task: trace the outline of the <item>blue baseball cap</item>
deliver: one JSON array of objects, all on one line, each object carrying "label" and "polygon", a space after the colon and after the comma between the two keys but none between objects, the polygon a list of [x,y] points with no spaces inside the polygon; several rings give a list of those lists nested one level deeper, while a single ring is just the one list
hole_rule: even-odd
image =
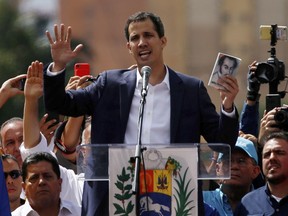
[{"label": "blue baseball cap", "polygon": [[[234,149],[240,149],[244,151],[247,155],[255,160],[258,165],[258,157],[256,149],[252,141],[249,140],[242,137],[238,137]],[[225,155],[222,154],[224,153],[220,153],[217,161],[220,162],[223,156],[225,157]],[[233,149],[232,150],[233,152]]]},{"label": "blue baseball cap", "polygon": [[253,158],[256,162],[258,165],[258,157],[256,149],[252,141],[249,140],[242,137],[238,137],[235,147],[235,148],[239,148],[245,151],[249,157]]}]

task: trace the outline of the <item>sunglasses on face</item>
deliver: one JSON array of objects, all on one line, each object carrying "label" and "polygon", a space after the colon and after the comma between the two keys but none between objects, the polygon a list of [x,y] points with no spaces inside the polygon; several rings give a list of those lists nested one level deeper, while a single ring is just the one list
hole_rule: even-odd
[{"label": "sunglasses on face", "polygon": [[8,176],[8,175],[13,179],[17,179],[20,175],[21,177],[21,171],[19,170],[13,170],[9,172],[4,172],[5,178],[6,180]]}]

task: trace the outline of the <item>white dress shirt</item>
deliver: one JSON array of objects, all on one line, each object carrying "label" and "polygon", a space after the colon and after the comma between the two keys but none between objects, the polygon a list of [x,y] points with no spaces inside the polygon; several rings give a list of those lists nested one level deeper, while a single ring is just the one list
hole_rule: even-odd
[{"label": "white dress shirt", "polygon": [[[170,101],[170,96],[169,73],[166,66],[166,74],[163,81],[159,84],[152,86],[149,82],[148,87],[148,93],[146,97],[146,102],[144,106],[143,120],[142,129],[142,135],[141,144],[170,144],[170,114],[171,110]],[[124,143],[129,144],[137,144],[139,110],[141,97],[142,81],[143,80],[138,70],[137,71],[136,87],[135,89],[130,111],[129,116],[125,137]]]},{"label": "white dress shirt", "polygon": [[[60,208],[58,216],[80,216],[81,214],[81,207],[73,205],[73,203],[64,200],[60,200]],[[27,199],[25,203],[25,204],[19,207],[12,212],[12,216],[40,216],[30,205]]]}]

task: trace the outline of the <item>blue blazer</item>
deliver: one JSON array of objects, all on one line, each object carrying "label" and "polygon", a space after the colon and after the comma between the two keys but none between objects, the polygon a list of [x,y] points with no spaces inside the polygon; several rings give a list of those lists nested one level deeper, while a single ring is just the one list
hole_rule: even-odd
[{"label": "blue blazer", "polygon": [[[123,70],[111,70],[102,72],[97,78],[95,82],[84,89],[78,90],[70,90],[65,93],[65,73],[50,77],[44,71],[44,97],[45,105],[49,110],[56,111],[63,115],[72,116],[79,116],[87,114],[92,116],[91,135],[91,142],[95,144],[110,143],[123,143],[131,105],[136,84],[136,69],[132,70],[125,69]],[[238,113],[233,117],[228,117],[221,112],[220,115],[216,112],[216,108],[212,102],[202,81],[198,79],[172,70],[168,67],[169,75],[171,102],[171,122],[170,120],[171,133],[170,137],[171,143],[199,143],[202,135],[208,143],[226,143],[234,146],[237,140],[239,128],[238,121]],[[85,183],[83,198],[83,215],[106,215],[106,213],[102,212],[103,202],[102,196],[108,196],[108,183],[97,184]]]},{"label": "blue blazer", "polygon": [[[100,74],[95,82],[86,88],[81,90],[72,90],[65,92],[64,88],[65,84],[65,74],[63,73],[54,77],[44,76],[44,92],[45,106],[50,110],[57,111],[61,114],[69,116],[79,116],[87,114],[92,116],[92,126],[91,143],[123,143],[131,105],[136,83],[136,69],[132,70],[114,70],[106,71]],[[222,113],[218,114],[212,102],[202,81],[197,78],[178,73],[169,68],[169,76],[171,99],[171,120],[170,124],[171,128],[171,143],[199,143],[201,134],[208,143],[221,142],[234,145],[237,139],[239,126],[238,125],[238,113],[234,118],[228,117]]]}]

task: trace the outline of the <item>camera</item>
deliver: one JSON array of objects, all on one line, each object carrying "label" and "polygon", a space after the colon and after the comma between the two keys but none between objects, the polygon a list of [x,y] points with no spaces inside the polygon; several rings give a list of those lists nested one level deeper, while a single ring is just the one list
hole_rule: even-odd
[{"label": "camera", "polygon": [[277,127],[286,131],[288,131],[288,107],[282,107],[281,109],[277,110],[274,116],[274,121],[275,119],[276,125]]},{"label": "camera", "polygon": [[259,82],[262,83],[270,83],[274,81],[278,82],[285,79],[285,67],[284,63],[276,58],[277,57],[273,55],[272,54],[270,58],[268,58],[267,63],[263,62],[262,63],[258,63],[257,68],[255,72],[255,75]]},{"label": "camera", "polygon": [[257,67],[255,71],[255,77],[258,82],[262,84],[269,83],[269,94],[266,98],[266,110],[267,112],[274,108],[276,104],[278,107],[281,102],[281,98],[285,97],[286,91],[278,92],[278,84],[286,78],[285,73],[285,64],[276,57],[276,50],[275,46],[278,40],[287,40],[287,26],[279,26],[276,24],[271,26],[265,25],[260,25],[260,39],[265,40],[270,40],[270,44],[271,48],[268,52],[270,52],[270,56],[266,62],[260,62],[256,65]]},{"label": "camera", "polygon": [[[270,83],[274,82],[274,84],[278,85],[279,81],[284,80],[285,76],[285,66],[283,62],[279,60],[276,56],[276,50],[274,46],[276,45],[278,39],[279,40],[287,40],[287,27],[285,26],[279,26],[276,24],[271,26],[265,25],[261,25],[260,28],[260,39],[261,39],[265,40],[270,39],[270,45],[272,46],[269,52],[270,52],[270,58],[268,58],[267,62],[258,63],[257,68],[255,72],[256,77],[260,83]],[[272,93],[278,93],[276,92],[269,92]]]}]

